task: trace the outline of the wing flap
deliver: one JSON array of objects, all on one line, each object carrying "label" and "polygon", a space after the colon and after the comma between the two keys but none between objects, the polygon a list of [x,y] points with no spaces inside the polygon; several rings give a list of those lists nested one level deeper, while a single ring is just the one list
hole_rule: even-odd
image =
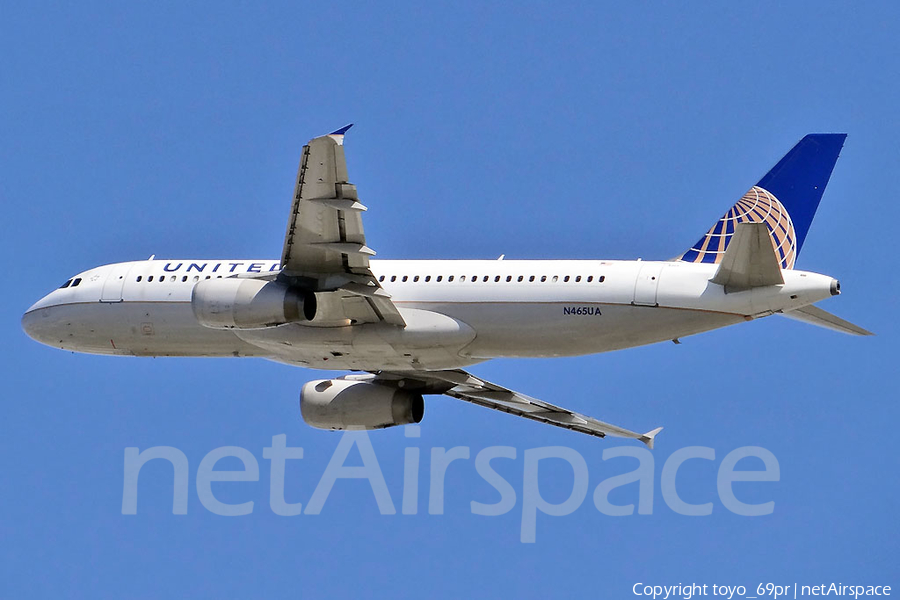
[{"label": "wing flap", "polygon": [[369,304],[381,320],[387,323],[401,327],[405,327],[406,323],[396,306],[388,297],[376,296],[366,298]]},{"label": "wing flap", "polygon": [[310,202],[316,203],[338,210],[364,212],[368,210],[368,208],[355,199],[350,197],[335,197],[333,198],[318,198],[310,199]]}]

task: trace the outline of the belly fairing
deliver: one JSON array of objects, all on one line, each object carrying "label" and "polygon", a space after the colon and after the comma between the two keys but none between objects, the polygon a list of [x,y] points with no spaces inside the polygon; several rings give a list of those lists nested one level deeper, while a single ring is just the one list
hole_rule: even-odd
[{"label": "belly fairing", "polygon": [[340,327],[312,327],[301,324],[291,324],[264,330],[252,330],[235,332],[245,341],[263,350],[275,360],[317,368],[373,370],[448,369],[474,364],[482,360],[463,357],[460,352],[476,338],[475,330],[463,321],[431,311],[413,308],[403,308],[399,310],[407,325],[403,328],[383,323],[374,323]]}]

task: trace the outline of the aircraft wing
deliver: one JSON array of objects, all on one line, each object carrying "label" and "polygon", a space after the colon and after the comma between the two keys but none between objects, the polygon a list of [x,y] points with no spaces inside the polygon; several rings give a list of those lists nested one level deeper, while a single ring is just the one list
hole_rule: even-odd
[{"label": "aircraft wing", "polygon": [[449,370],[445,371],[399,372],[394,373],[380,372],[376,374],[376,379],[392,385],[401,385],[405,389],[416,389],[425,394],[442,394],[485,407],[544,423],[598,437],[612,436],[636,439],[652,449],[655,436],[661,431],[662,426],[643,434],[622,428],[525,395],[478,378],[462,370]]},{"label": "aircraft wing", "polygon": [[303,148],[283,248],[281,278],[316,292],[334,292],[339,294],[347,318],[354,322],[373,322],[382,321],[401,326],[406,325],[398,311],[369,269],[369,257],[375,254],[366,244],[361,215],[367,209],[358,200],[356,187],[349,182],[343,147],[343,135],[353,125],[349,125],[327,135],[313,139]]}]

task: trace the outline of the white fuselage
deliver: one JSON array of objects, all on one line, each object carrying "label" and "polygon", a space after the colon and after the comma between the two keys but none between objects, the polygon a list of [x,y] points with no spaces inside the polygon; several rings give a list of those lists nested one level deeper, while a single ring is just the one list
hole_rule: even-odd
[{"label": "white fuselage", "polygon": [[671,340],[817,302],[836,293],[836,281],[827,276],[802,271],[784,270],[784,284],[725,294],[724,287],[710,282],[718,266],[677,262],[629,261],[534,261],[500,260],[371,261],[371,269],[407,322],[406,328],[380,323],[327,327],[298,323],[248,330],[206,328],[196,320],[191,305],[193,285],[205,279],[278,272],[279,263],[271,260],[176,260],[126,262],[98,267],[77,275],[79,285],[55,290],[31,307],[23,318],[23,327],[32,337],[48,345],[81,352],[143,356],[255,356],[316,368],[342,370],[429,370],[459,368],[497,357],[549,357],[591,354]]}]

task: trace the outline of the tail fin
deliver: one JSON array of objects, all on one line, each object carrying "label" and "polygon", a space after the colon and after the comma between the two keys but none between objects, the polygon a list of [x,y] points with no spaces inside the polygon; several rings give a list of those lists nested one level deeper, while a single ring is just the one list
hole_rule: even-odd
[{"label": "tail fin", "polygon": [[847,134],[807,134],[695,244],[677,260],[695,263],[720,263],[735,231],[735,224],[745,222],[762,222],[767,225],[781,268],[791,270],[805,240],[816,211],[843,145]]}]

